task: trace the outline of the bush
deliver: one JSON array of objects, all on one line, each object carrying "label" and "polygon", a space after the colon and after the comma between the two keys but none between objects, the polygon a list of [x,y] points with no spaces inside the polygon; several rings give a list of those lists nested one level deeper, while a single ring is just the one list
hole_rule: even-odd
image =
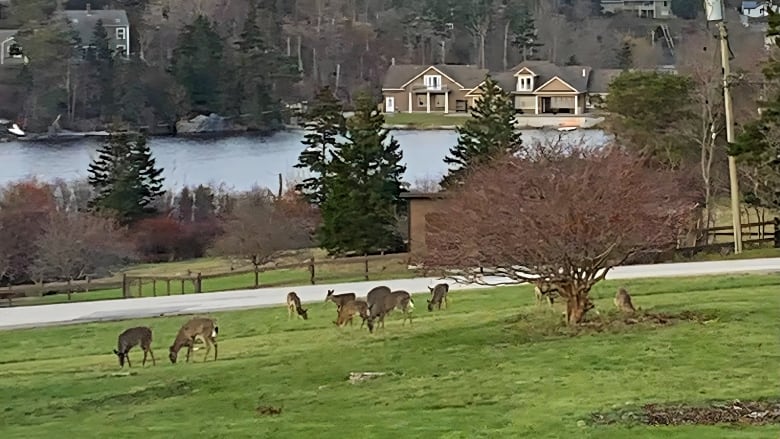
[{"label": "bush", "polygon": [[177,260],[196,258],[204,256],[206,250],[220,233],[220,229],[215,221],[193,222],[180,222],[170,217],[157,217],[142,220],[135,224],[132,229],[136,250],[143,261],[148,262],[169,262]]}]

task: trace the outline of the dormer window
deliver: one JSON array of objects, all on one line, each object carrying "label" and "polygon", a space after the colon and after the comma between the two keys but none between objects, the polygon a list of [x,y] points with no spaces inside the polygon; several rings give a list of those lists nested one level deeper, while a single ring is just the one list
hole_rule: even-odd
[{"label": "dormer window", "polygon": [[534,80],[533,76],[529,75],[522,75],[517,78],[517,91],[522,91],[529,92],[533,91],[534,87]]},{"label": "dormer window", "polygon": [[424,80],[424,84],[428,89],[433,90],[441,90],[441,86],[442,84],[440,75],[425,75],[423,79]]},{"label": "dormer window", "polygon": [[119,27],[121,28],[116,28],[116,39],[119,40],[125,40],[126,38],[125,28],[123,28]]}]

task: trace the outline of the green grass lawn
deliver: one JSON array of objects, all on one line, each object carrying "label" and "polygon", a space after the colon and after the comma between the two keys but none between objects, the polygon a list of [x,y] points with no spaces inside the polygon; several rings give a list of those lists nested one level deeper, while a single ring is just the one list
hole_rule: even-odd
[{"label": "green grass lawn", "polygon": [[[220,326],[219,361],[202,363],[204,350],[195,352],[196,363],[170,365],[166,352],[185,316],[0,332],[0,429],[3,438],[98,437],[127,438],[217,437],[330,438],[523,438],[676,439],[777,437],[778,426],[662,427],[581,424],[594,412],[650,402],[702,402],[713,399],[743,399],[777,396],[775,367],[780,361],[777,320],[780,310],[780,276],[734,276],[689,279],[604,282],[593,289],[598,309],[609,310],[616,286],[626,285],[633,294],[635,304],[646,310],[669,312],[692,310],[715,316],[708,324],[689,322],[663,327],[637,326],[573,336],[556,324],[560,314],[532,304],[534,298],[528,286],[452,293],[451,309],[428,314],[423,296],[416,296],[415,324],[402,326],[399,314],[388,320],[385,331],[372,335],[355,327],[334,328],[334,304],[309,304],[310,320],[288,320],[284,307],[215,314]],[[120,373],[112,349],[121,330],[140,323],[153,327],[157,366],[140,367],[141,352],[130,353],[135,366]],[[390,375],[355,385],[345,380],[350,372],[385,372]],[[279,416],[258,415],[257,406],[282,407]]]},{"label": "green grass lawn", "polygon": [[407,125],[416,128],[432,128],[458,126],[462,124],[472,116],[466,113],[452,113],[448,114],[440,113],[394,113],[385,115],[385,123],[391,125]]}]

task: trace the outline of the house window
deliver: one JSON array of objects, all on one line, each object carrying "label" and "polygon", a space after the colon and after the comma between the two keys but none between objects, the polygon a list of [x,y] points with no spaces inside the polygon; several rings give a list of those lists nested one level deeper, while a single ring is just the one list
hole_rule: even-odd
[{"label": "house window", "polygon": [[517,87],[517,91],[532,91],[533,89],[533,78],[529,76],[522,76],[518,77]]},{"label": "house window", "polygon": [[125,40],[126,38],[126,32],[125,28],[117,28],[116,31],[116,39],[119,40]]},{"label": "house window", "polygon": [[123,57],[126,53],[126,46],[122,45],[117,45],[116,48],[115,53],[118,55],[122,55]]},{"label": "house window", "polygon": [[441,76],[437,75],[424,75],[424,84],[428,89],[437,90],[441,90]]}]

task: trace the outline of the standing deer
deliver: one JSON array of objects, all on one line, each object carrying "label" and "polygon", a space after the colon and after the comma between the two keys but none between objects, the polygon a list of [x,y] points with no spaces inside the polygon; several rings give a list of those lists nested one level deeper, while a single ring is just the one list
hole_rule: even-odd
[{"label": "standing deer", "polygon": [[342,328],[348,321],[351,327],[353,323],[353,317],[356,313],[362,318],[362,322],[360,328],[362,328],[369,316],[369,312],[368,303],[363,300],[355,300],[345,303],[339,310],[337,320],[333,323]]},{"label": "standing deer", "polygon": [[400,308],[404,314],[403,325],[407,318],[412,325],[412,317],[411,312],[414,308],[414,304],[410,294],[402,289],[388,294],[381,295],[379,301],[371,305],[368,319],[367,319],[369,331],[373,334],[374,322],[378,317],[382,328],[384,328],[384,320],[386,315],[396,308]]},{"label": "standing deer", "polygon": [[152,357],[153,366],[157,364],[151,349],[152,337],[152,332],[150,328],[141,326],[130,328],[121,333],[118,338],[117,347],[113,351],[118,357],[120,367],[124,367],[124,362],[127,361],[128,367],[131,367],[129,352],[135,345],[140,345],[144,352],[142,366],[144,366],[148,354]]},{"label": "standing deer", "polygon": [[441,308],[442,302],[444,302],[446,308],[448,304],[448,300],[447,298],[449,289],[449,285],[446,283],[441,283],[432,287],[428,287],[431,293],[432,297],[431,299],[427,299],[428,307],[429,312],[433,311],[434,306],[437,306],[439,311]]},{"label": "standing deer", "polygon": [[303,318],[304,320],[308,320],[307,309],[303,309],[301,305],[301,301],[298,295],[294,292],[289,292],[286,299],[288,310],[288,320],[291,318],[294,311],[297,312],[298,316]]},{"label": "standing deer", "polygon": [[337,305],[337,311],[346,303],[357,298],[355,293],[334,294],[336,290],[328,290],[326,295],[325,302],[332,301]]},{"label": "standing deer", "polygon": [[381,301],[382,297],[391,293],[391,289],[386,286],[378,286],[371,289],[367,294],[366,298],[369,308],[369,309],[375,304]]},{"label": "standing deer", "polygon": [[214,348],[214,361],[217,360],[218,349],[216,339],[219,329],[214,319],[201,317],[195,317],[184,324],[179,331],[175,339],[173,344],[169,349],[169,358],[172,363],[176,363],[178,353],[182,347],[188,346],[186,360],[188,363],[197,337],[203,340],[207,348],[204,358],[204,362],[207,360],[212,344]]},{"label": "standing deer", "polygon": [[614,299],[614,303],[617,309],[621,312],[628,313],[632,313],[636,312],[636,310],[632,303],[631,297],[625,288],[619,288]]},{"label": "standing deer", "polygon": [[555,298],[559,296],[559,292],[557,287],[550,282],[546,280],[538,279],[540,280],[532,281],[534,285],[534,291],[537,303],[537,304],[541,304],[542,301],[546,299],[549,305],[552,306],[555,300]]}]

